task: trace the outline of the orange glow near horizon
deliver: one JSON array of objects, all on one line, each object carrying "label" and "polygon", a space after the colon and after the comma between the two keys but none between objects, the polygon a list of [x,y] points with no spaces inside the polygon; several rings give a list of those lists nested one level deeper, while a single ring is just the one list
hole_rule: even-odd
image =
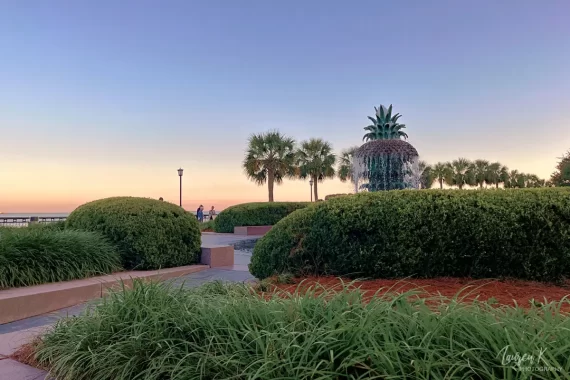
[{"label": "orange glow near horizon", "polygon": [[[108,167],[100,165],[90,165],[89,171],[80,165],[69,163],[64,165],[44,164],[17,164],[13,166],[16,170],[9,172],[10,183],[0,188],[0,213],[45,213],[70,212],[81,204],[94,200],[114,196],[133,196],[155,198],[163,197],[165,201],[179,204],[179,177],[173,168],[116,165]],[[249,180],[238,170],[228,170],[214,167],[210,170],[198,170],[186,169],[183,178],[183,206],[186,210],[193,211],[201,204],[208,209],[213,205],[218,211],[235,204],[267,200],[267,185],[259,186]],[[275,186],[275,201],[310,201],[310,188],[308,182],[299,180],[286,180],[283,184]],[[342,183],[337,179],[329,180],[319,184],[319,196],[322,200],[327,194],[348,193],[354,191],[350,183]],[[556,159],[543,162],[528,160],[525,167],[521,165],[516,169],[522,172],[535,172],[547,179],[551,171],[548,167],[554,168]],[[33,178],[26,174],[36,172]]]},{"label": "orange glow near horizon", "polygon": [[[109,167],[93,166],[87,171],[74,164],[69,164],[65,166],[47,164],[35,165],[18,164],[16,171],[10,173],[11,180],[9,185],[1,188],[0,213],[44,213],[69,212],[84,203],[98,199],[115,196],[130,196],[145,197],[157,199],[161,197],[168,202],[179,204],[179,178],[176,171],[160,168],[124,167],[120,165]],[[219,210],[235,204],[267,200],[267,186],[258,186],[249,180],[238,170],[229,173],[219,170],[195,172],[186,168],[183,178],[182,188],[183,208],[193,211],[201,204],[208,209],[212,206]],[[276,201],[308,201],[310,197],[310,190],[308,182],[297,180],[289,180],[274,188]],[[321,199],[327,194],[351,191],[351,186],[335,179],[326,181],[319,185]],[[33,171],[37,173],[33,178],[25,174]]]},{"label": "orange glow near horizon", "polygon": [[[115,196],[130,196],[160,198],[175,204],[179,204],[179,178],[177,172],[178,166],[184,168],[183,183],[183,207],[188,210],[194,210],[201,204],[209,209],[212,205],[219,210],[235,204],[268,200],[267,185],[258,186],[246,178],[241,167],[246,138],[233,145],[226,141],[217,143],[219,151],[212,153],[206,144],[190,152],[179,142],[166,143],[167,137],[155,143],[161,148],[153,150],[146,146],[139,146],[125,142],[110,152],[104,143],[93,144],[90,151],[75,153],[69,147],[54,151],[52,147],[38,143],[29,149],[36,154],[22,157],[0,153],[0,213],[30,213],[69,212],[84,203],[98,199]],[[464,157],[471,160],[482,158],[501,163],[520,172],[537,174],[540,178],[549,179],[559,158],[570,147],[570,135],[560,135],[556,139],[546,136],[537,136],[535,145],[517,135],[511,139],[518,144],[505,145],[502,149],[473,143],[467,138],[463,138],[452,147],[441,149],[437,143],[437,136],[427,135],[410,141],[420,153],[420,158],[431,164],[441,161],[450,161],[458,157]],[[310,201],[310,189],[308,181],[296,180],[286,180],[280,185],[276,185],[274,191],[276,201]],[[342,183],[337,179],[328,179],[319,184],[319,199],[329,194],[353,192],[351,183]],[[358,142],[346,141],[334,145],[337,152]]]}]

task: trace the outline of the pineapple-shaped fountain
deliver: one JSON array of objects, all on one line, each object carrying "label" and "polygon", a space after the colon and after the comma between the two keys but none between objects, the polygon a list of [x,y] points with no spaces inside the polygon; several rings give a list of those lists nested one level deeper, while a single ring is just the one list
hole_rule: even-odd
[{"label": "pineapple-shaped fountain", "polygon": [[419,166],[419,156],[417,150],[410,144],[402,139],[407,139],[407,134],[401,130],[406,126],[397,122],[401,114],[392,115],[392,104],[387,108],[382,105],[376,109],[375,117],[368,117],[373,123],[364,128],[367,132],[362,140],[368,141],[354,152],[353,161],[353,173],[356,191],[377,191],[414,188],[419,188],[421,174]]}]

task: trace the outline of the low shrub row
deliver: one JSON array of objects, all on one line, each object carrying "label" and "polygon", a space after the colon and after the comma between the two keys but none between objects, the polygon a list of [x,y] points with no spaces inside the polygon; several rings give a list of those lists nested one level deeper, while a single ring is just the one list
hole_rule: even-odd
[{"label": "low shrub row", "polygon": [[363,193],[348,197],[340,197],[297,212],[285,218],[275,225],[271,231],[256,244],[250,266],[251,273],[260,278],[266,278],[276,273],[289,272],[296,274],[328,274],[357,277],[389,278],[413,276],[424,277],[446,276],[483,278],[490,277],[511,277],[535,280],[556,281],[570,275],[570,192],[563,189],[514,189],[494,191],[463,191],[449,190],[395,191],[372,193]]},{"label": "low shrub row", "polygon": [[[185,379],[533,379],[563,378],[568,369],[567,359],[570,346],[570,318],[560,312],[557,303],[524,311],[510,307],[495,308],[484,303],[466,304],[446,299],[412,300],[409,293],[374,299],[365,304],[359,292],[344,290],[336,292],[329,290],[289,295],[269,292],[261,296],[245,285],[224,286],[219,283],[211,283],[196,289],[174,289],[161,285],[135,281],[133,290],[113,294],[94,310],[77,317],[62,320],[45,335],[37,348],[35,358],[57,378],[78,380]],[[515,358],[516,353],[535,356],[533,364]],[[551,366],[547,372],[539,369]]]},{"label": "low shrub row", "polygon": [[28,227],[31,228],[37,228],[44,229],[57,230],[61,231],[65,229],[65,221],[59,221],[55,222],[43,223],[39,223],[29,224]]},{"label": "low shrub row", "polygon": [[90,202],[79,207],[70,214],[66,222],[67,228],[99,232],[117,246],[125,269],[155,269],[193,264],[198,262],[200,253],[201,237],[197,220],[192,214],[173,204],[152,199],[131,197],[113,197]]},{"label": "low shrub row", "polygon": [[223,233],[233,233],[236,226],[256,226],[273,225],[288,215],[297,210],[307,207],[311,203],[307,202],[260,202],[256,203],[250,203],[242,204],[230,207],[222,211],[215,219],[214,228],[216,232]]},{"label": "low shrub row", "polygon": [[90,232],[68,230],[64,231],[53,228],[0,228],[0,288],[7,288],[34,285],[50,282],[64,281],[112,273],[121,269],[119,255],[115,247],[99,234]]},{"label": "low shrub row", "polygon": [[340,193],[338,194],[330,194],[326,196],[325,197],[324,199],[325,201],[331,199],[339,197],[347,196],[353,194]]}]

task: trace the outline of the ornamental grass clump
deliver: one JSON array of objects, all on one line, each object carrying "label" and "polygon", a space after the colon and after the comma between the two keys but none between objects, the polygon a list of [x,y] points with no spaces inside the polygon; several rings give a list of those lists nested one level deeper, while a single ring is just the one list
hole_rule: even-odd
[{"label": "ornamental grass clump", "polygon": [[61,230],[50,228],[2,228],[0,232],[0,288],[6,288],[26,286],[84,278],[99,275],[109,274],[121,270],[119,255],[115,247],[99,234],[91,232],[68,230]]},{"label": "ornamental grass clump", "polygon": [[[78,317],[62,320],[44,336],[36,351],[36,358],[60,380],[254,379],[562,379],[570,368],[567,358],[570,347],[570,319],[559,310],[564,301],[524,310],[512,307],[495,307],[481,302],[465,303],[460,299],[416,299],[409,293],[379,297],[364,303],[359,291],[311,288],[291,293],[273,292],[260,294],[247,285],[227,285],[212,283],[191,290],[165,285],[135,281],[133,289],[114,293],[102,303]],[[534,356],[534,361],[516,362],[513,358],[516,353]]]}]

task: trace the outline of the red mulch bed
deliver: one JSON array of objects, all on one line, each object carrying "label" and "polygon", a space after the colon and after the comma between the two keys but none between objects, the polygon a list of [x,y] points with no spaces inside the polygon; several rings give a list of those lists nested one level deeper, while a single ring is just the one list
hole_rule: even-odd
[{"label": "red mulch bed", "polygon": [[[529,308],[532,300],[542,303],[553,301],[559,301],[570,294],[570,280],[561,286],[536,282],[517,280],[501,280],[487,279],[477,280],[466,278],[437,278],[435,279],[410,279],[388,280],[384,279],[376,280],[355,281],[352,286],[363,292],[365,299],[373,296],[377,291],[379,296],[391,293],[401,293],[412,290],[422,291],[419,297],[426,298],[437,296],[454,297],[460,292],[459,298],[466,302],[475,300],[484,301],[494,299],[497,305],[507,305],[514,306],[515,302],[520,307]],[[308,277],[294,279],[295,284],[276,284],[277,288],[290,292],[294,292],[302,282],[301,289],[305,289],[312,286],[318,285],[328,288],[340,289],[343,281],[345,285],[352,281],[348,279],[341,279],[334,277]],[[562,310],[570,312],[570,299],[567,304],[563,305]]]}]

